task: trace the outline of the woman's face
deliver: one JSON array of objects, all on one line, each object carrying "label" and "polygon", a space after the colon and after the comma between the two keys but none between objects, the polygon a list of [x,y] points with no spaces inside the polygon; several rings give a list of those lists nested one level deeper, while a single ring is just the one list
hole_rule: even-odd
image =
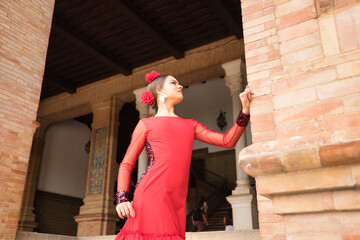
[{"label": "woman's face", "polygon": [[176,104],[182,101],[183,97],[183,91],[182,93],[183,86],[179,84],[179,83],[173,76],[169,76],[167,77],[166,78],[163,87],[158,93],[158,96],[160,96],[160,92],[161,92],[165,93],[168,97],[165,102],[168,101],[174,102],[174,104]]}]

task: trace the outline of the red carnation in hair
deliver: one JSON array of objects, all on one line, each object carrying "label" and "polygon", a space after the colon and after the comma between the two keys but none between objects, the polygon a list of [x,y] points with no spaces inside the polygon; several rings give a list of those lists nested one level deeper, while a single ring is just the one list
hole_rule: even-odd
[{"label": "red carnation in hair", "polygon": [[150,83],[156,78],[162,75],[160,75],[160,74],[153,70],[154,71],[150,71],[152,72],[146,74],[145,76],[145,80],[149,82]]},{"label": "red carnation in hair", "polygon": [[144,104],[152,104],[154,101],[154,97],[152,93],[150,92],[152,91],[144,91],[142,94],[141,99],[140,97],[140,102]]}]

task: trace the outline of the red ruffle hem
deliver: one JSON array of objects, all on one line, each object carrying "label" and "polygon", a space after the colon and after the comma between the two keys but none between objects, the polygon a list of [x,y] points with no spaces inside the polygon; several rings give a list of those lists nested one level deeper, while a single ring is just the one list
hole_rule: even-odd
[{"label": "red ruffle hem", "polygon": [[181,234],[175,233],[143,233],[139,231],[131,231],[123,229],[121,229],[119,233],[116,237],[115,240],[154,240],[183,240],[186,238],[179,235]]}]

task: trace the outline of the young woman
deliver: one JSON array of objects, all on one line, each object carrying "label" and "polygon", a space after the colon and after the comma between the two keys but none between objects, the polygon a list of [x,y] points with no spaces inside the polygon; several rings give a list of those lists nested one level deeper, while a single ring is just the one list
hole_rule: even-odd
[{"label": "young woman", "polygon": [[[197,139],[206,143],[227,148],[233,148],[243,133],[249,121],[249,106],[253,92],[248,87],[239,95],[243,108],[232,127],[225,133],[219,133],[204,126],[198,121],[193,119],[183,119],[175,114],[174,107],[183,100],[182,87],[174,77],[169,75],[162,76],[155,71],[150,71],[145,78],[149,83],[140,100],[144,104],[149,104],[149,117],[140,119],[131,136],[131,142],[119,167],[117,193],[117,203],[116,210],[120,218],[128,217],[124,226],[114,240],[126,239],[153,240],[157,239],[166,240],[180,240],[185,239],[186,218],[186,199],[188,192],[188,185],[193,141]],[[134,194],[133,202],[130,204],[128,193],[131,175],[137,159],[144,147],[146,148],[149,165],[137,183]]]},{"label": "young woman", "polygon": [[207,215],[208,207],[206,200],[205,202],[205,197],[203,196],[201,196],[200,201],[201,208],[203,212],[204,217],[203,222],[204,224],[208,226],[208,213]]}]

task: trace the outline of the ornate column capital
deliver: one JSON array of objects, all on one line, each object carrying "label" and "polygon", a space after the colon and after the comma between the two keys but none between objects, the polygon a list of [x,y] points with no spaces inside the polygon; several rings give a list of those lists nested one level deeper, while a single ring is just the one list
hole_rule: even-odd
[{"label": "ornate column capital", "polygon": [[149,111],[148,106],[141,103],[140,100],[141,96],[143,92],[144,91],[145,91],[147,87],[142,87],[144,88],[141,88],[133,90],[134,95],[135,93],[136,99],[136,109],[139,111],[140,115],[140,119],[149,117]]},{"label": "ornate column capital", "polygon": [[233,95],[238,94],[244,89],[244,86],[243,86],[246,82],[246,75],[245,70],[246,72],[245,63],[240,59],[238,59],[233,61],[222,64],[222,67],[225,71],[225,83],[230,89],[232,97]]}]

